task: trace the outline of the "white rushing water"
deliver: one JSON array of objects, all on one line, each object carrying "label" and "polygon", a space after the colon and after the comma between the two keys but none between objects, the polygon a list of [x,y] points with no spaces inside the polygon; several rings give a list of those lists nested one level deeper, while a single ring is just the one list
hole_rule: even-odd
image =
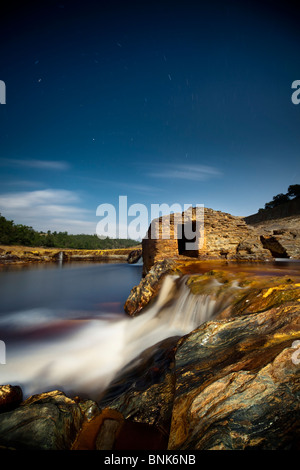
[{"label": "white rushing water", "polygon": [[[16,344],[12,349],[8,348],[6,364],[0,367],[0,384],[8,383],[22,386],[24,397],[58,388],[66,392],[85,393],[91,396],[100,394],[128,363],[139,355],[142,351],[164,339],[173,336],[183,336],[213,317],[219,310],[221,304],[207,295],[193,295],[182,279],[179,285],[176,276],[169,276],[165,279],[158,297],[154,304],[142,314],[133,318],[119,315],[83,321],[67,334],[59,335],[50,341],[35,340],[31,342]],[[32,333],[37,326],[47,326],[47,312],[37,310],[20,314],[15,320],[20,328],[22,321],[24,330]],[[35,323],[39,318],[39,324]]]}]

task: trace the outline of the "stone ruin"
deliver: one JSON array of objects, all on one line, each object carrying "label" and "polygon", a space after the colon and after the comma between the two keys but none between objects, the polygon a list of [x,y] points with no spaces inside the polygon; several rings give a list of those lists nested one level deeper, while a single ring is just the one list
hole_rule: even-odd
[{"label": "stone ruin", "polygon": [[[242,217],[234,216],[230,214],[208,208],[203,208],[204,213],[203,222],[197,223],[196,208],[188,209],[189,215],[185,217],[186,213],[165,215],[153,220],[150,225],[146,236],[142,242],[144,273],[147,273],[154,263],[169,258],[184,257],[208,260],[224,259],[231,260],[265,260],[272,259],[272,254],[263,244],[260,233],[254,228],[248,225]],[[189,228],[196,234],[194,240],[185,237],[185,225],[190,223]],[[195,241],[196,247],[191,250],[187,244]]]}]

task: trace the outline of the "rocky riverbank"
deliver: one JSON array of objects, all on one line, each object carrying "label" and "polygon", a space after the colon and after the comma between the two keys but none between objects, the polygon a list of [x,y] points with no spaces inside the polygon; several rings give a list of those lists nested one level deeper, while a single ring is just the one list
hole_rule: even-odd
[{"label": "rocky riverbank", "polygon": [[[197,312],[192,309],[203,309],[208,313],[202,323],[184,336],[172,336],[147,349],[138,357],[134,359],[95,401],[88,397],[68,396],[61,390],[54,390],[24,399],[19,384],[4,384],[0,389],[0,448],[8,449],[123,450],[250,450],[300,450],[300,272],[296,264],[286,272],[276,269],[272,262],[276,254],[300,259],[299,235],[298,231],[266,227],[258,229],[248,227],[243,219],[208,209],[206,215],[204,251],[189,253],[182,251],[178,240],[143,240],[144,275],[139,284],[133,287],[123,309],[132,317],[146,313],[160,300],[157,316],[179,314],[173,310],[175,299],[179,300],[181,320]],[[129,262],[135,262],[142,254],[136,247],[132,250],[97,250],[96,254],[83,250],[63,250],[64,259],[84,259],[88,256],[103,259],[107,256],[123,256]],[[23,257],[34,260],[56,260],[60,250],[37,252],[29,248]],[[160,293],[164,290],[168,275],[175,281],[162,302]],[[18,256],[20,263],[23,258],[9,247],[10,253],[2,252],[2,256]],[[183,284],[188,295],[181,304],[180,291]]]},{"label": "rocky riverbank", "polygon": [[199,273],[205,269],[199,261],[180,265],[172,264],[156,267],[160,275],[176,271],[186,284],[195,298],[205,295],[220,303],[217,316],[183,337],[171,337],[147,350],[115,380],[97,402],[76,396],[70,397],[57,390],[34,396],[22,401],[21,391],[17,384],[0,388],[0,447],[19,449],[149,449],[192,450],[227,449],[300,449],[300,315],[300,276],[274,276],[272,272],[260,277],[253,271],[217,269]]},{"label": "rocky riverbank", "polygon": [[75,261],[127,261],[131,262],[132,258],[137,259],[139,253],[141,257],[141,250],[137,247],[113,249],[101,250],[68,249],[31,247],[15,246],[8,246],[0,245],[0,265],[7,265],[11,264],[18,265],[33,263],[56,262],[60,260],[64,262]]}]

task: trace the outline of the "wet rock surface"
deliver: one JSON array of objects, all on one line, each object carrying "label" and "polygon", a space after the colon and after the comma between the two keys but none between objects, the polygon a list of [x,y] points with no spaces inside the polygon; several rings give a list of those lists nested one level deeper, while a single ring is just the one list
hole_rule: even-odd
[{"label": "wet rock surface", "polygon": [[17,386],[13,386],[8,384],[0,386],[0,413],[7,411],[10,411],[15,408],[21,403],[23,399],[23,395],[21,387]]},{"label": "wet rock surface", "polygon": [[300,391],[300,365],[293,362],[293,345],[296,338],[300,338],[299,301],[292,301],[258,313],[246,313],[235,318],[207,323],[186,337],[179,341],[175,357],[176,387],[169,444],[169,449],[237,449],[260,448],[266,449],[289,448],[298,448],[300,441],[299,427],[300,409],[299,405]]},{"label": "wet rock surface", "polygon": [[137,249],[139,250],[134,250],[130,252],[128,256],[127,261],[130,264],[134,264],[138,262],[141,259],[142,255],[142,249]]},{"label": "wet rock surface", "polygon": [[139,285],[133,287],[130,293],[128,298],[125,303],[124,308],[125,312],[132,316],[139,314],[148,304],[155,299],[158,293],[164,279],[167,274],[176,274],[176,263],[172,260],[167,260],[167,259],[157,263],[150,270],[145,277],[141,279]]},{"label": "wet rock surface", "polygon": [[174,360],[176,347],[179,337],[173,337],[164,340],[143,352],[140,356],[130,363],[122,376],[110,386],[105,395],[100,402],[100,406],[108,406],[120,412],[127,419],[137,422],[155,426],[161,430],[166,437],[169,432],[172,414],[173,400],[175,389]]},{"label": "wet rock surface", "polygon": [[43,450],[62,450],[69,449],[83,423],[84,417],[80,407],[76,401],[66,396],[63,392],[57,391],[35,395],[22,402],[20,406],[13,411],[0,414],[0,446],[10,448],[32,450],[38,449]]},{"label": "wet rock surface", "polygon": [[159,265],[156,280],[165,272],[190,273],[185,280],[192,296],[208,295],[216,302],[221,299],[217,315],[183,337],[169,338],[148,349],[128,365],[97,402],[77,397],[69,398],[63,392],[55,391],[31,397],[12,410],[0,413],[0,446],[4,448],[27,449],[89,449],[113,450],[136,449],[194,450],[229,449],[237,450],[260,449],[300,449],[300,283],[298,278],[265,275],[260,277],[239,271],[211,270],[201,275],[194,264],[180,265],[172,262]]}]

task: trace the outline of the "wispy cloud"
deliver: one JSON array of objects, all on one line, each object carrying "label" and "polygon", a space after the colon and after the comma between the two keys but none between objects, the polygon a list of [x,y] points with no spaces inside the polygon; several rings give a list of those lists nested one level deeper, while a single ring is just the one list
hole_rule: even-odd
[{"label": "wispy cloud", "polygon": [[50,204],[65,204],[77,202],[79,201],[79,199],[75,192],[65,190],[61,190],[45,189],[46,190],[31,191],[27,191],[11,193],[7,193],[0,196],[0,205],[6,208],[6,210],[15,209],[29,209],[43,207]]},{"label": "wispy cloud", "polygon": [[159,171],[149,171],[148,176],[159,178],[175,179],[179,179],[195,181],[204,181],[213,178],[222,176],[222,174],[219,170],[211,166],[201,165],[172,164],[168,165],[163,165],[159,167]]},{"label": "wispy cloud", "polygon": [[88,177],[84,176],[83,179],[91,183],[96,184],[106,185],[112,187],[112,186],[121,190],[126,190],[132,192],[147,194],[151,194],[163,191],[165,189],[158,186],[148,185],[141,183],[136,183],[105,179],[90,177],[89,175]]},{"label": "wispy cloud", "polygon": [[25,189],[26,188],[32,188],[30,189],[38,188],[40,189],[45,186],[41,181],[37,180],[33,181],[34,180],[14,179],[3,179],[3,181],[1,181],[1,186],[10,188],[14,187],[18,189],[21,188]]},{"label": "wispy cloud", "polygon": [[149,185],[141,184],[122,183],[124,182],[120,183],[116,183],[117,185],[118,186],[124,189],[126,189],[137,192],[138,193],[148,193],[152,194],[153,192],[162,191],[163,191],[163,188],[161,188]]},{"label": "wispy cloud", "polygon": [[51,170],[64,171],[70,168],[70,166],[67,162],[63,161],[48,160],[30,159],[18,159],[0,158],[0,165],[4,166],[23,167],[38,169],[47,170]]},{"label": "wispy cloud", "polygon": [[7,218],[16,222],[31,226],[36,230],[67,231],[70,233],[95,233],[96,225],[93,220],[94,212],[81,207],[81,199],[74,191],[50,189],[35,191],[28,191],[0,194],[0,212]]}]

